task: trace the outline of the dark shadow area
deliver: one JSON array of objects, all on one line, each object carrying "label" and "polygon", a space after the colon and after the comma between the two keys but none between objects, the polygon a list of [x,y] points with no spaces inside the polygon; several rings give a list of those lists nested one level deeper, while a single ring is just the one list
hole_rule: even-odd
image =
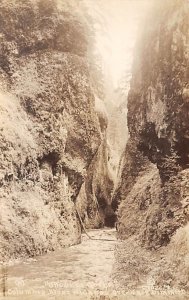
[{"label": "dark shadow area", "polygon": [[60,158],[59,153],[58,153],[54,151],[49,153],[48,154],[43,156],[44,157],[38,158],[38,160],[40,168],[43,168],[44,165],[47,164],[52,168],[52,174],[55,175],[56,173],[57,168],[57,164]]}]

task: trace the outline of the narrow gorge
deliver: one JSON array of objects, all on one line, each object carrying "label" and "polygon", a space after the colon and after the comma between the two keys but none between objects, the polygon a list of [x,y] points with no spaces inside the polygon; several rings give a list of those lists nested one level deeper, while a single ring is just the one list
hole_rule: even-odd
[{"label": "narrow gorge", "polygon": [[189,235],[188,231],[189,213],[189,128],[188,124],[189,80],[189,0],[166,0],[162,2],[143,0],[1,0],[0,7],[0,147],[1,151],[0,172],[0,265],[1,269],[0,292],[1,299],[97,299],[101,300],[136,299],[161,299],[186,300],[189,294]]}]

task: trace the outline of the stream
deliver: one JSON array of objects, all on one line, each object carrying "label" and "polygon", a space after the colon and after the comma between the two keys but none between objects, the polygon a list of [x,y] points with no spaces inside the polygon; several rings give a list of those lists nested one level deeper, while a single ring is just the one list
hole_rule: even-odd
[{"label": "stream", "polygon": [[111,274],[114,261],[114,252],[116,241],[116,234],[115,229],[100,229],[96,230],[90,230],[89,235],[96,240],[89,239],[84,233],[82,236],[82,243],[37,257],[33,259],[26,259],[23,261],[7,267],[7,279],[5,275],[4,284],[6,290],[3,296],[3,288],[0,300],[1,299],[20,299],[18,300],[33,299],[37,300],[46,299],[67,299],[91,299],[92,295],[109,294],[111,289],[113,291],[113,284],[111,278]]}]

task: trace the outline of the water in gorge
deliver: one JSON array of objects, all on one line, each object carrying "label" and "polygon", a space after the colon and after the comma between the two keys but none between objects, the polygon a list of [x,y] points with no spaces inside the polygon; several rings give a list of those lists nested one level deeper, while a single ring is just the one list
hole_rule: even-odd
[{"label": "water in gorge", "polygon": [[70,300],[74,299],[103,300],[189,300],[189,122],[189,0],[1,0],[0,7],[0,223],[0,300]]},{"label": "water in gorge", "polygon": [[86,297],[90,299],[90,295],[98,294],[96,295],[104,294],[104,292],[107,296],[110,291],[114,292],[111,275],[114,261],[114,254],[116,239],[116,234],[114,229],[106,229],[91,230],[88,233],[92,239],[91,239],[83,233],[81,244],[62,249],[48,254],[32,258],[30,258],[12,265],[11,264],[6,268],[7,278],[5,285],[5,299],[28,299],[75,299],[73,298],[82,299]]}]

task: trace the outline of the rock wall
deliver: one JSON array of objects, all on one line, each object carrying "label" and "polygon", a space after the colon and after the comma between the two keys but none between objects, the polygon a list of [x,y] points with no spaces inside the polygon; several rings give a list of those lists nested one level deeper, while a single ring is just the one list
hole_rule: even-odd
[{"label": "rock wall", "polygon": [[110,154],[111,152],[108,144],[107,129],[109,118],[105,107],[105,103],[96,96],[95,109],[97,113],[99,120],[101,131],[101,144],[88,169],[86,179],[81,189],[76,202],[77,208],[81,216],[83,224],[85,224],[86,228],[99,228],[105,226],[114,227],[116,217],[115,213],[112,208],[112,196],[115,184],[114,177],[112,173],[112,167],[110,163]]},{"label": "rock wall", "polygon": [[65,1],[58,5],[56,1],[46,0],[13,0],[9,1],[3,0],[0,5],[0,110],[0,143],[1,151],[0,174],[0,233],[1,237],[0,260],[26,255],[30,256],[39,254],[79,242],[81,234],[81,228],[75,208],[75,200],[86,177],[87,171],[101,143],[101,132],[98,117],[95,111],[95,101],[90,80],[90,73],[88,61],[88,48],[90,41],[89,34],[78,13],[78,5],[73,5],[72,10],[68,9],[71,2]]},{"label": "rock wall", "polygon": [[[113,199],[114,210],[118,208],[118,236],[122,239],[127,239],[122,257],[125,264],[126,279],[140,285],[150,278],[155,278],[154,282],[160,285],[168,284],[173,287],[188,288],[188,267],[187,257],[188,241],[187,226],[189,219],[189,191],[188,187],[189,161],[189,130],[188,119],[189,87],[188,83],[189,73],[189,1],[181,1],[167,1],[160,3],[156,2],[144,25],[143,33],[137,43],[130,91],[128,99],[128,126],[130,136],[122,163],[121,179]],[[133,262],[131,271],[128,260]],[[182,243],[180,247],[178,240]]]},{"label": "rock wall", "polygon": [[[172,235],[180,226],[188,222],[187,204],[187,196],[183,194],[183,184],[187,172],[183,172],[188,168],[188,139],[189,127],[187,122],[188,112],[188,79],[189,73],[188,62],[189,58],[188,45],[189,34],[188,25],[188,1],[166,1],[163,5],[157,4],[155,12],[148,18],[142,38],[138,41],[128,102],[128,125],[130,138],[126,148],[124,166],[122,172],[122,177],[114,201],[115,207],[121,199],[119,211],[120,219],[120,234],[125,237],[133,233],[140,234],[144,243],[151,247],[157,247],[168,244]],[[133,208],[139,218],[133,218],[131,212]]]}]

